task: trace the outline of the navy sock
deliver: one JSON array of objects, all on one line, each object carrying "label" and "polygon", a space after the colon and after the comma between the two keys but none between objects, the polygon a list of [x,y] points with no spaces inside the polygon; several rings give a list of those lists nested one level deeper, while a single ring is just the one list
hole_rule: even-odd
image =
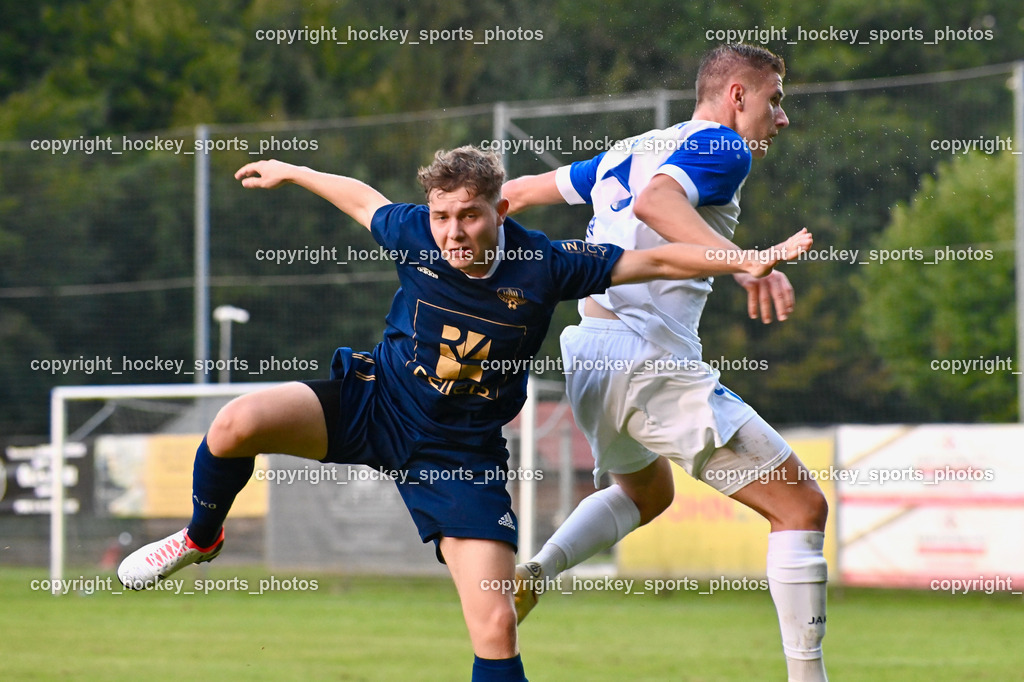
[{"label": "navy sock", "polygon": [[519,654],[511,658],[503,659],[485,659],[475,656],[473,668],[472,682],[527,682],[521,658]]},{"label": "navy sock", "polygon": [[245,486],[254,471],[254,458],[219,458],[212,455],[205,437],[197,449],[193,473],[193,515],[188,528],[189,539],[200,547],[208,547],[216,541],[229,510],[236,496]]}]

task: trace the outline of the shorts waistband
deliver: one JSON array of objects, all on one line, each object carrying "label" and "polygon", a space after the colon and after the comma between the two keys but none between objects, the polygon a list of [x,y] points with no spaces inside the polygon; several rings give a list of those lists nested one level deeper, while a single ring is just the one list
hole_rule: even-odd
[{"label": "shorts waistband", "polygon": [[615,319],[591,317],[583,316],[578,326],[582,328],[595,330],[636,333],[632,329],[621,320]]}]

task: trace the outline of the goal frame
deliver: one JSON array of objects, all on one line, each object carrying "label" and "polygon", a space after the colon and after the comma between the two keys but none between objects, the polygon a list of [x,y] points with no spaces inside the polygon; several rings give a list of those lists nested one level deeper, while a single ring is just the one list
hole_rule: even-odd
[{"label": "goal frame", "polygon": [[67,404],[72,401],[129,399],[136,398],[179,398],[233,397],[280,385],[280,382],[249,382],[251,383],[110,385],[106,386],[92,385],[54,387],[51,392],[50,411],[51,483],[50,526],[50,577],[54,595],[60,593],[59,586],[63,577],[65,553],[65,524],[64,507],[65,493],[63,480],[64,456],[67,434]]},{"label": "goal frame", "polygon": [[[55,387],[51,392],[50,417],[51,476],[50,533],[50,584],[55,586],[53,593],[58,594],[64,571],[66,540],[64,507],[65,493],[63,481],[64,454],[67,436],[67,404],[72,401],[144,398],[177,398],[234,397],[279,385],[283,382],[248,382],[244,383],[202,383],[121,385],[88,385]],[[530,377],[527,384],[527,400],[521,412],[522,420],[520,438],[520,466],[525,469],[536,468],[536,412],[537,392],[541,386],[553,383]],[[532,556],[535,542],[534,529],[536,484],[531,476],[518,481],[520,500],[520,555]]]}]

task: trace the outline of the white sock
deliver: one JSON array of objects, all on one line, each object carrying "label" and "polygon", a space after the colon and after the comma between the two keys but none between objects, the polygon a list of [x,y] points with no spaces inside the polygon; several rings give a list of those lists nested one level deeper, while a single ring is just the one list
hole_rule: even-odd
[{"label": "white sock", "polygon": [[822,656],[821,642],[825,634],[827,567],[823,554],[824,533],[815,531],[782,531],[769,534],[767,573],[770,592],[777,610],[790,682],[827,682]]},{"label": "white sock", "polygon": [[532,560],[542,565],[542,576],[552,578],[561,572],[614,545],[640,524],[640,514],[637,507],[619,485],[612,485],[585,498],[562,524]]}]

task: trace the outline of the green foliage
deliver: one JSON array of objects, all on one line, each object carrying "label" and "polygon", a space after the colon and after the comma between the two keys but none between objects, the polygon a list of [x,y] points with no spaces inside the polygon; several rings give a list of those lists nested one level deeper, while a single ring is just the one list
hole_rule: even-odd
[{"label": "green foliage", "polygon": [[1012,367],[980,364],[964,371],[941,370],[935,364],[951,360],[1006,360],[1014,357],[1013,181],[1016,161],[1010,154],[989,155],[973,153],[940,165],[936,178],[927,177],[911,201],[894,207],[891,223],[875,244],[876,250],[904,254],[902,259],[868,267],[854,280],[862,298],[858,319],[897,386],[925,409],[931,419],[954,421],[1002,421],[1016,418],[1016,387]]},{"label": "green foliage", "polygon": [[[937,164],[931,140],[1006,135],[1012,97],[1001,76],[947,84],[813,95],[796,95],[794,85],[988,65],[1019,58],[1024,31],[1017,0],[976,0],[949,7],[909,0],[877,7],[853,0],[827,3],[653,3],[499,2],[269,0],[46,0],[5,4],[0,11],[0,188],[0,287],[10,289],[157,280],[180,282],[160,291],[99,296],[6,296],[0,299],[0,337],[17,356],[0,358],[0,425],[13,433],[45,430],[45,395],[53,383],[94,383],[118,377],[58,377],[23,370],[31,358],[191,356],[192,157],[140,152],[117,156],[31,152],[18,141],[106,136],[173,134],[190,143],[195,124],[256,124],[418,111],[501,101],[556,99],[656,89],[691,90],[700,56],[715,43],[708,30],[786,28],[787,39],[766,42],[788,60],[786,107],[792,122],[745,184],[738,244],[767,245],[806,225],[822,247],[868,250],[888,223],[892,204],[908,200]],[[858,268],[837,262],[803,262],[785,269],[797,291],[797,311],[788,323],[767,326],[746,319],[743,292],[724,278],[707,306],[701,331],[707,358],[767,360],[768,371],[724,373],[724,380],[774,422],[889,421],[1010,414],[935,406],[908,392],[899,362],[882,362],[860,319],[860,291],[849,284]],[[212,303],[235,303],[255,312],[236,344],[241,355],[322,358],[338,343],[368,346],[378,337],[393,285],[382,280],[346,288],[326,284],[283,299],[276,290],[244,283],[277,275],[323,275],[324,268],[272,268],[252,257],[259,246],[356,245],[363,236],[322,201],[287,189],[263,197],[240,191],[230,174],[253,155],[229,152],[213,156],[213,277],[240,277],[238,286],[213,287]],[[316,155],[284,152],[278,158],[368,179],[394,200],[420,200],[412,176],[434,148],[489,139],[491,118],[484,116],[396,125],[368,136],[355,128],[311,131],[321,144]],[[649,111],[519,121],[536,137],[615,139],[652,127]],[[523,222],[559,238],[580,237],[589,216],[584,208],[556,207],[523,215]],[[925,36],[864,44],[829,40],[795,40],[797,28],[820,30],[833,26],[867,32],[913,28]],[[336,29],[332,40],[275,42],[257,38],[257,30]],[[349,29],[406,29],[419,46],[391,40],[347,40]],[[541,355],[558,356],[557,329],[576,320],[572,303],[561,306]],[[944,27],[990,31],[991,39],[930,41]],[[535,39],[481,42],[488,29],[532,30]],[[528,153],[509,159],[513,176],[548,170]],[[673,120],[687,119],[693,104],[683,100],[672,105]],[[449,31],[450,37],[427,45],[420,31]],[[1012,341],[1001,327],[990,330],[1004,346]],[[153,375],[146,381],[177,381],[182,377]],[[472,41],[451,38],[459,30],[473,33]],[[582,152],[564,155],[565,162],[588,157]],[[913,352],[939,352],[918,342]]]}]

